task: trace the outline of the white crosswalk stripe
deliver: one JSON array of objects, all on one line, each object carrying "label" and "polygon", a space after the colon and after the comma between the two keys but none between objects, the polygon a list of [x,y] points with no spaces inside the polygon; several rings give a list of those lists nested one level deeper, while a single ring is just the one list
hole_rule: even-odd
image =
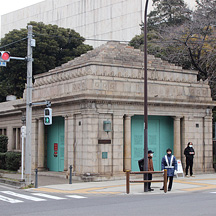
[{"label": "white crosswalk stripe", "polygon": [[11,203],[19,203],[23,202],[23,201],[10,198],[0,195],[0,200],[3,201]]},{"label": "white crosswalk stripe", "polygon": [[42,197],[56,200],[61,200],[66,199],[68,198],[64,198],[51,195],[39,193],[32,193],[32,195],[37,196],[38,196]]},{"label": "white crosswalk stripe", "polygon": [[[64,200],[70,198],[77,199],[81,199],[88,198],[83,196],[77,195],[66,195],[65,197],[61,197],[47,194],[41,193],[31,193],[31,197],[30,195],[26,195],[19,193],[18,193],[11,191],[0,191],[0,193],[2,193],[9,196],[10,197],[8,197],[1,195],[0,196],[0,201],[8,202],[13,204],[16,203],[21,203],[25,201],[23,200],[34,201],[47,201],[47,199],[56,200]],[[11,197],[17,197],[21,199],[14,199]]]},{"label": "white crosswalk stripe", "polygon": [[2,193],[17,197],[33,201],[45,201],[47,200],[43,199],[36,197],[26,195],[20,194],[10,191],[2,191]]},{"label": "white crosswalk stripe", "polygon": [[67,197],[79,199],[87,198],[87,197],[76,195],[67,195]]}]

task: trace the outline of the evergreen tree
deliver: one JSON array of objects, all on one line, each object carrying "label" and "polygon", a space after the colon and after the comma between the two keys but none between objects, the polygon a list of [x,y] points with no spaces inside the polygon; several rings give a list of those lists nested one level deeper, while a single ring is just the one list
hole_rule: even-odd
[{"label": "evergreen tree", "polygon": [[[46,25],[41,22],[31,22],[27,25],[33,25],[33,36],[36,41],[36,46],[33,50],[33,75],[38,74],[45,72],[71,60],[92,49],[92,47],[83,43],[85,39],[72,29],[58,27],[57,25]],[[27,64],[25,61],[11,60],[7,65],[7,67],[0,67],[0,102],[5,101],[6,96],[10,94],[16,95],[18,98],[22,97],[24,88],[25,88],[27,69]],[[11,56],[20,57],[27,57],[27,29],[21,29],[19,30],[14,30],[5,35],[5,37],[1,39],[1,50],[5,49],[10,52]]]},{"label": "evergreen tree", "polygon": [[148,29],[149,31],[153,29],[156,30],[161,29],[161,30],[167,26],[175,26],[183,24],[186,20],[190,20],[191,18],[191,11],[184,2],[183,0],[153,0],[153,3],[154,9],[149,13],[148,18]]}]

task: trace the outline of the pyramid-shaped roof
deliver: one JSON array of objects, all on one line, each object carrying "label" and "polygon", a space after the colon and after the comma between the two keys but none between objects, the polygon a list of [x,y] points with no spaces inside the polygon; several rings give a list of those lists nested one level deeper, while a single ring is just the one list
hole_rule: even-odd
[{"label": "pyramid-shaped roof", "polygon": [[[73,67],[79,65],[87,64],[91,62],[96,62],[113,64],[129,66],[135,66],[143,68],[144,62],[144,53],[138,49],[134,49],[134,48],[125,44],[118,42],[113,42],[111,41],[98,47],[93,50],[89,51],[86,53],[50,71],[54,71]],[[161,60],[160,58],[156,58],[152,55],[148,55],[148,67],[149,69],[154,68],[161,68],[169,70],[175,70],[182,71],[182,68],[173,64],[171,64],[166,61]]]}]

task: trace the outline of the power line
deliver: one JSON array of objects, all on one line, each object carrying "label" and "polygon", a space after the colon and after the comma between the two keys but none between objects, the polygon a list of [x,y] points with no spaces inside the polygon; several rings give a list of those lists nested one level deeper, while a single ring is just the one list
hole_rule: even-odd
[{"label": "power line", "polygon": [[[51,37],[55,38],[54,37],[62,38],[75,39],[79,39],[81,38],[69,36],[67,38],[66,36],[54,35],[44,34],[34,33],[34,35],[38,35]],[[98,39],[88,38],[84,38],[84,40],[95,41],[103,41],[110,42],[108,41],[121,42],[128,43],[131,41],[117,40],[103,39]]]},{"label": "power line", "polygon": [[14,44],[27,39],[27,37],[21,39],[10,43],[0,47],[0,49],[3,48],[5,48],[6,47]]}]

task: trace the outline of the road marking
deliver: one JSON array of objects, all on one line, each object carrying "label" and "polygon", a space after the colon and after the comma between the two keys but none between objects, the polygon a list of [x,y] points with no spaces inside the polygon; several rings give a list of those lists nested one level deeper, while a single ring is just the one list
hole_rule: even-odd
[{"label": "road marking", "polygon": [[212,193],[216,193],[216,192],[209,192]]},{"label": "road marking", "polygon": [[62,193],[69,194],[73,193],[74,195],[74,193],[78,194],[82,193],[83,194],[119,194],[123,192],[118,191],[120,192],[108,191],[99,191],[97,190],[109,189],[107,188],[122,187],[122,186],[127,187],[124,185],[116,185],[114,186],[105,186],[101,187],[87,188],[80,189],[68,190],[56,189],[52,188],[44,187],[33,189],[35,191],[47,192],[52,193]]},{"label": "road marking", "polygon": [[76,195],[67,195],[67,197],[79,199],[87,198],[87,197]]},{"label": "road marking", "polygon": [[23,202],[23,201],[9,198],[4,196],[0,195],[0,200],[3,201],[11,203],[19,203]]},{"label": "road marking", "polygon": [[29,200],[34,201],[45,201],[47,200],[43,199],[31,196],[20,194],[10,191],[1,191],[1,193],[7,194],[13,196]]},{"label": "road marking", "polygon": [[[198,191],[203,190],[212,189],[216,188],[216,185],[214,184],[202,183],[194,182],[192,181],[196,181],[196,179],[188,181],[182,180],[175,180],[174,182],[178,183],[191,185],[196,186],[198,186],[194,188],[180,189],[183,191]],[[207,180],[209,180],[208,178]]]},{"label": "road marking", "polygon": [[68,198],[64,198],[51,195],[39,193],[32,193],[32,195],[38,196],[46,198],[48,198],[56,200],[61,200],[66,199]]}]

